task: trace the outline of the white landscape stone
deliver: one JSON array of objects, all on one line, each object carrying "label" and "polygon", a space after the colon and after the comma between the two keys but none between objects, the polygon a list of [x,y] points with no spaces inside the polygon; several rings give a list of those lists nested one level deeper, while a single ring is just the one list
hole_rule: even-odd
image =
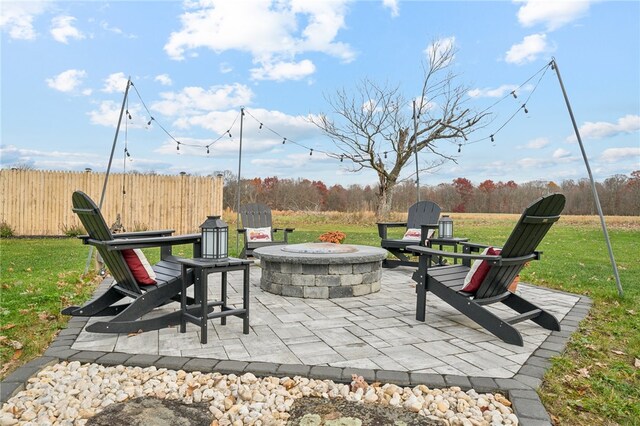
[{"label": "white landscape stone", "polygon": [[304,397],[343,398],[356,404],[371,403],[400,407],[450,425],[518,424],[518,420],[503,395],[480,394],[473,390],[465,392],[458,387],[431,389],[423,385],[402,388],[393,384],[360,385],[354,392],[349,385],[300,377],[274,377],[258,378],[250,372],[242,375],[177,371],[163,369],[117,366],[107,367],[96,364],[82,364],[78,362],[62,362],[45,368],[27,382],[25,389],[14,396],[0,409],[0,426],[24,424],[84,425],[88,419],[110,405],[140,396],[147,396],[177,400],[185,403],[208,402],[212,418],[220,425],[285,425],[295,400]]}]

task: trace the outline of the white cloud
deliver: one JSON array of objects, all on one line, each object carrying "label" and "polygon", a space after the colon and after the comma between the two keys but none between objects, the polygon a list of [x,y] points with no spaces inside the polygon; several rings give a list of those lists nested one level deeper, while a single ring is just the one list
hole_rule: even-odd
[{"label": "white cloud", "polygon": [[161,85],[168,86],[172,85],[172,81],[168,74],[160,74],[155,77],[154,80],[155,81],[159,82]]},{"label": "white cloud", "polygon": [[557,148],[553,153],[552,157],[557,160],[560,160],[569,158],[571,154],[571,152],[562,148]]},{"label": "white cloud", "polygon": [[[90,123],[108,127],[116,128],[121,110],[121,103],[110,100],[100,102],[97,110],[93,110],[87,113],[90,118]],[[149,119],[140,104],[130,104],[127,109],[131,115],[132,119],[128,121],[128,128],[145,128]]]},{"label": "white cloud", "polygon": [[628,147],[626,148],[611,148],[604,150],[600,157],[600,160],[609,163],[613,163],[617,162],[621,160],[626,160],[635,158],[635,165],[637,166],[640,159],[640,147]]},{"label": "white cloud", "polygon": [[[296,56],[310,52],[318,52],[327,54],[348,62],[354,58],[354,54],[349,45],[335,40],[340,30],[345,27],[344,18],[346,11],[345,0],[314,2],[296,0],[288,3],[273,1],[232,2],[225,0],[204,0],[187,3],[189,10],[181,16],[182,29],[171,34],[164,48],[167,54],[173,59],[183,60],[187,51],[194,51],[203,47],[218,53],[228,50],[237,50],[250,53],[258,67],[266,70],[270,65],[282,63],[303,63],[295,60]],[[284,78],[288,73],[264,72],[255,74],[259,77]],[[299,79],[300,70],[289,74]],[[309,63],[304,63],[305,73],[310,70]],[[306,22],[301,28],[299,22]]]},{"label": "white cloud", "polygon": [[398,0],[383,0],[383,4],[385,8],[386,7],[390,9],[392,18],[393,17],[395,17],[399,16],[399,11]]},{"label": "white cloud", "polygon": [[129,39],[133,39],[137,38],[137,36],[133,34],[127,34],[121,29],[117,27],[114,27],[110,26],[108,22],[104,21],[103,20],[100,24],[101,28],[105,30],[122,36]]},{"label": "white cloud", "polygon": [[123,72],[114,73],[109,75],[105,80],[105,86],[101,89],[103,92],[110,93],[118,92],[123,93],[126,89],[128,79]]},{"label": "white cloud", "polygon": [[[455,44],[455,36],[450,36],[452,37],[443,38],[436,41],[430,44],[424,51],[424,52],[428,57],[431,62],[437,61],[441,58],[444,53],[454,48]],[[449,64],[454,58],[454,56],[452,55],[449,61]],[[449,65],[448,64],[443,64],[444,66]]]},{"label": "white cloud", "polygon": [[224,110],[251,103],[253,93],[250,88],[244,85],[235,83],[237,84],[222,86],[211,86],[208,90],[201,87],[185,87],[179,92],[165,92],[160,94],[162,100],[155,102],[151,105],[151,109],[167,116],[187,116],[199,114],[206,112]]},{"label": "white cloud", "polygon": [[468,93],[469,96],[473,98],[489,97],[492,98],[500,98],[511,92],[515,92],[517,97],[521,93],[531,91],[533,86],[529,84],[522,87],[516,85],[510,84],[505,84],[495,88],[479,88],[471,89]]},{"label": "white cloud", "polygon": [[513,63],[519,65],[534,61],[541,55],[555,50],[547,44],[547,38],[546,34],[539,33],[527,36],[526,35],[521,43],[513,45],[505,55],[505,61],[508,63]]},{"label": "white cloud", "polygon": [[526,147],[530,149],[540,149],[550,144],[550,142],[548,138],[541,137],[532,140],[527,143]]},{"label": "white cloud", "polygon": [[[598,139],[610,137],[620,134],[628,134],[636,132],[640,130],[640,116],[630,114],[618,119],[616,123],[604,122],[585,122],[579,129],[581,137],[585,139]],[[576,142],[577,140],[574,134],[566,139],[570,142]]]},{"label": "white cloud", "polygon": [[557,1],[541,0],[526,0],[520,8],[518,12],[518,19],[521,25],[525,27],[530,27],[539,24],[546,25],[548,31],[553,31],[569,23],[586,15],[589,10],[590,1],[570,0]]},{"label": "white cloud", "polygon": [[104,167],[104,158],[96,154],[83,152],[47,151],[20,148],[13,145],[0,146],[0,164],[6,166],[23,165],[27,165],[37,169],[41,169],[50,170],[54,169],[61,170],[82,170],[87,167],[98,169]]},{"label": "white cloud", "polygon": [[225,62],[221,63],[220,62],[219,68],[220,72],[224,74],[228,73],[232,71],[233,71],[233,67],[228,63]]},{"label": "white cloud", "polygon": [[57,41],[68,45],[68,38],[79,39],[77,40],[86,38],[83,33],[72,25],[77,18],[70,16],[62,15],[53,18],[50,32],[53,38]]},{"label": "white cloud", "polygon": [[70,69],[61,73],[55,77],[46,79],[47,84],[49,87],[62,92],[68,93],[72,92],[82,84],[82,79],[86,77],[87,73],[83,70]]},{"label": "white cloud", "polygon": [[263,63],[262,67],[251,69],[251,77],[255,80],[273,80],[277,81],[294,80],[299,80],[311,75],[315,72],[316,68],[312,61],[306,59],[299,62],[279,62],[274,64],[270,63]]},{"label": "white cloud", "polygon": [[0,13],[0,26],[4,31],[8,32],[10,38],[21,40],[36,40],[37,34],[33,26],[33,22],[36,17],[46,11],[49,6],[48,2],[36,1],[23,2],[11,1],[2,1],[2,13]]}]

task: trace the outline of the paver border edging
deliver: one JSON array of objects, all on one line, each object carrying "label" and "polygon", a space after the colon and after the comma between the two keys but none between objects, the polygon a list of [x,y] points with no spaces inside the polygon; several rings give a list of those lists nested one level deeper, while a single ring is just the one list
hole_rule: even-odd
[{"label": "paver border edging", "polygon": [[433,388],[457,386],[465,390],[473,388],[479,392],[500,392],[506,394],[522,426],[532,426],[551,425],[550,418],[536,391],[542,382],[542,377],[551,364],[551,359],[564,351],[569,338],[577,329],[580,321],[586,317],[593,303],[590,298],[557,290],[547,289],[551,291],[580,297],[576,303],[560,322],[562,331],[553,331],[512,378],[500,378],[414,373],[404,371],[361,369],[345,367],[315,366],[261,362],[224,360],[170,356],[145,355],[114,352],[90,351],[79,351],[70,349],[90,318],[71,317],[67,328],[61,331],[43,355],[18,368],[0,383],[0,405],[4,404],[15,394],[24,389],[27,380],[45,367],[61,361],[78,361],[84,363],[97,363],[105,365],[123,365],[145,367],[155,366],[161,368],[208,372],[218,371],[224,374],[243,374],[249,372],[258,376],[300,376],[331,380],[340,383],[350,383],[352,373],[361,376],[368,382],[378,381],[392,383],[401,386],[412,386],[423,384]]}]

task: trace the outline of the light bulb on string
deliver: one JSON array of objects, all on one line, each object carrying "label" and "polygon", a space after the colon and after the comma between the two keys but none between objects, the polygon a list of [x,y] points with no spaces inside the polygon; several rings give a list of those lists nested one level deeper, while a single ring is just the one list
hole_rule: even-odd
[{"label": "light bulb on string", "polygon": [[314,151],[312,147],[310,150],[310,151],[309,155],[312,156],[313,155],[313,151]]},{"label": "light bulb on string", "polygon": [[178,152],[180,149],[180,142],[177,142],[176,148]]},{"label": "light bulb on string", "polygon": [[209,146],[206,146],[206,153],[209,154],[210,153],[209,148]]},{"label": "light bulb on string", "polygon": [[344,155],[340,155],[340,162],[342,163],[344,159]]},{"label": "light bulb on string", "polygon": [[384,154],[384,158],[387,159],[387,153],[385,150]]},{"label": "light bulb on string", "polygon": [[232,138],[232,135],[229,130],[227,132],[230,138]]},{"label": "light bulb on string", "polygon": [[525,113],[528,113],[529,112],[527,108],[526,109],[526,104],[523,104],[522,108],[523,108]]},{"label": "light bulb on string", "polygon": [[458,144],[458,153],[462,152],[461,151],[461,144]]},{"label": "light bulb on string", "polygon": [[284,138],[283,139],[282,144],[285,144],[287,139],[286,137]]},{"label": "light bulb on string", "polygon": [[259,129],[260,131],[263,127],[263,123],[260,122],[259,125]]},{"label": "light bulb on string", "polygon": [[491,142],[495,142],[493,133],[491,136],[490,134],[490,138]]},{"label": "light bulb on string", "polygon": [[155,119],[152,117],[151,117],[147,123],[147,126],[150,126],[152,121]]},{"label": "light bulb on string", "polygon": [[129,111],[127,110],[126,109],[126,113],[127,115],[129,120],[133,119],[132,118],[132,117]]},{"label": "light bulb on string", "polygon": [[125,148],[124,151],[127,157],[130,157],[130,154],[127,148]]},{"label": "light bulb on string", "polygon": [[517,95],[515,91],[515,90],[511,92],[512,95],[514,99],[517,99]]}]

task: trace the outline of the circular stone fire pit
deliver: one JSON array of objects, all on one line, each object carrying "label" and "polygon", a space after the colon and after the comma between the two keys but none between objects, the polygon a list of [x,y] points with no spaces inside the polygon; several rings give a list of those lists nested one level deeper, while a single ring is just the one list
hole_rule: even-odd
[{"label": "circular stone fire pit", "polygon": [[284,296],[325,299],[366,295],[380,290],[381,266],[382,260],[388,255],[385,249],[359,245],[345,245],[329,243],[305,243],[303,244],[268,246],[254,250],[254,254],[259,258],[262,269],[261,288],[268,292]]}]

